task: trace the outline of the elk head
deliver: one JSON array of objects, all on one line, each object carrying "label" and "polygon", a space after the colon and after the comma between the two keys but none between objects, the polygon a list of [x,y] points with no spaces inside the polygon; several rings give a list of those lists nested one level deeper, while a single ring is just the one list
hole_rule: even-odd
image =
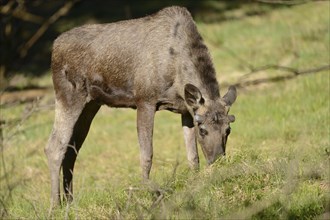
[{"label": "elk head", "polygon": [[231,131],[230,123],[235,122],[235,117],[232,115],[228,115],[229,109],[231,105],[235,102],[237,95],[236,88],[233,86],[229,87],[228,91],[223,97],[216,100],[211,100],[205,99],[199,89],[195,86],[191,84],[187,84],[185,87],[185,100],[188,105],[193,109],[193,114],[196,134],[204,155],[208,163],[209,164],[213,163],[220,155],[225,155],[226,145],[228,137]]}]

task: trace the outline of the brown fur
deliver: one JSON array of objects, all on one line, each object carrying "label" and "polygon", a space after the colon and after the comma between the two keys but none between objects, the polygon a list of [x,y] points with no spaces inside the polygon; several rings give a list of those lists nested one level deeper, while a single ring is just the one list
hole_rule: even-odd
[{"label": "brown fur", "polygon": [[[221,98],[214,68],[208,50],[203,41],[190,14],[185,8],[177,7],[168,7],[155,14],[143,18],[107,24],[99,24],[87,25],[73,29],[60,35],[55,41],[53,46],[52,61],[53,80],[56,98],[56,113],[53,131],[48,144],[45,150],[48,157],[52,184],[52,200],[56,205],[59,201],[59,182],[58,178],[60,167],[63,167],[64,189],[67,199],[72,199],[72,172],[77,154],[88,132],[90,124],[101,105],[105,104],[111,107],[122,107],[137,108],[137,125],[141,154],[142,173],[144,178],[149,178],[152,158],[152,138],[154,113],[159,110],[168,110],[182,114],[182,121],[188,158],[192,167],[198,167],[199,162],[195,138],[195,130],[208,129],[207,134],[197,135],[208,163],[212,163],[219,155],[224,153],[227,136],[224,130],[229,127],[228,112],[228,103],[232,104],[236,98],[236,90],[231,87],[225,100]],[[203,122],[193,119],[198,116],[206,118]]]}]

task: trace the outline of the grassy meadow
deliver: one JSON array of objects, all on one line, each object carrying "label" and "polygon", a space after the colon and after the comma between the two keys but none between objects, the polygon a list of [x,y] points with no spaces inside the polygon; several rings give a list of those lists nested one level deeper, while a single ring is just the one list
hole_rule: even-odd
[{"label": "grassy meadow", "polygon": [[[50,215],[48,211],[50,204],[50,181],[44,148],[51,130],[54,114],[53,106],[54,98],[51,90],[41,99],[25,105],[1,106],[1,119],[15,122],[3,128],[3,143],[0,162],[0,213],[3,219],[137,219],[330,219],[330,92],[329,69],[313,74],[302,75],[286,80],[258,84],[239,88],[238,97],[230,112],[236,116],[227,146],[227,155],[208,168],[200,149],[201,169],[197,172],[190,171],[186,158],[180,116],[169,112],[157,112],[154,133],[154,156],[150,184],[142,184],[140,176],[139,155],[136,127],[136,111],[127,109],[111,109],[103,106],[94,120],[87,138],[80,152],[75,166],[74,187],[74,202],[57,209]],[[197,22],[198,27],[210,50],[224,94],[229,84],[257,79],[288,75],[293,73],[268,69],[245,76],[253,68],[271,64],[291,67],[302,70],[330,64],[329,2],[317,2],[271,10],[263,5],[232,10],[228,20],[220,22]],[[50,73],[41,78],[25,80],[51,86]],[[266,13],[246,16],[259,7]]]}]

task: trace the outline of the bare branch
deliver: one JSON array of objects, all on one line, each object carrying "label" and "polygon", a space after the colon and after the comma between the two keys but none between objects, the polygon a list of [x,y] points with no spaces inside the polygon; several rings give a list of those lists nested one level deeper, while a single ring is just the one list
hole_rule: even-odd
[{"label": "bare branch", "polygon": [[4,149],[6,144],[20,131],[20,129],[25,122],[37,111],[38,107],[40,104],[40,99],[37,99],[32,105],[30,109],[27,109],[27,110],[22,117],[15,126],[17,128],[12,132],[7,132],[9,133],[6,138],[7,139],[2,140],[1,149]]},{"label": "bare branch", "polygon": [[288,5],[294,5],[303,4],[311,2],[326,1],[330,1],[328,0],[256,0],[254,1],[264,3],[271,4]]},{"label": "bare branch", "polygon": [[[6,6],[0,9],[0,14],[6,15],[10,15],[18,19],[20,19],[26,21],[40,24],[41,22],[42,24],[43,19],[41,16],[35,15],[26,11],[21,8],[16,8],[13,10],[8,6],[12,6],[12,4],[10,5]],[[11,1],[9,2],[13,2],[15,1]]]},{"label": "bare branch", "polygon": [[43,19],[41,16],[38,16],[23,10],[19,9],[15,9],[12,14],[12,16],[14,16],[16,18],[26,21],[35,23],[39,24],[42,23]]},{"label": "bare branch", "polygon": [[10,13],[11,10],[12,12],[12,8],[15,2],[16,1],[9,1],[5,6],[1,7],[0,12],[0,13],[5,14]]},{"label": "bare branch", "polygon": [[164,196],[164,194],[160,192],[161,193],[153,203],[150,208],[151,209],[152,209],[156,208],[159,203],[163,200]]},{"label": "bare branch", "polygon": [[47,20],[46,20],[36,32],[24,45],[20,50],[19,53],[20,53],[20,57],[23,58],[27,55],[28,51],[37,41],[46,31],[49,27],[49,26],[55,22],[61,17],[67,14],[69,11],[78,0],[72,0],[74,1],[70,1],[66,2],[64,6],[62,7],[56,12]]},{"label": "bare branch", "polygon": [[251,71],[254,69],[254,66],[249,62],[242,58],[234,52],[234,51],[223,45],[222,44],[221,49],[223,49],[230,55],[234,58],[238,60],[240,63],[241,64],[247,68]]},{"label": "bare branch", "polygon": [[[276,82],[280,81],[294,78],[300,75],[302,75],[316,73],[327,70],[330,70],[330,65],[324,65],[319,67],[303,70],[299,70],[291,67],[275,65],[267,65],[255,68],[254,69],[254,70],[240,78],[243,80],[241,80],[235,84],[233,84],[237,87],[245,87],[247,86],[260,84],[268,82]],[[279,76],[271,77],[245,81],[244,79],[251,75],[261,71],[270,70],[270,69],[275,70],[283,71],[292,73],[284,76]]]},{"label": "bare branch", "polygon": [[252,71],[254,67],[253,65],[246,60],[242,58],[232,50],[224,45],[219,46],[221,44],[215,41],[211,38],[208,38],[208,42],[212,45],[217,48],[220,48],[220,46],[222,50],[224,50],[231,56],[235,59],[239,61],[241,65],[242,65],[248,69]]}]

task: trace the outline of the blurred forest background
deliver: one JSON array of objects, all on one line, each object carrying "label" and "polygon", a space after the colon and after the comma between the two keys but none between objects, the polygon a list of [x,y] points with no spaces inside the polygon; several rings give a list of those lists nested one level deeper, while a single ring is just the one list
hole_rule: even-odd
[{"label": "blurred forest background", "polygon": [[[325,0],[161,0],[55,0],[0,0],[0,172],[0,218],[10,218],[43,219],[52,217],[63,219],[84,218],[115,219],[158,218],[165,219],[219,218],[242,219],[330,219],[330,100],[330,2]],[[135,110],[102,108],[95,119],[85,145],[80,152],[75,170],[75,201],[49,216],[49,178],[46,158],[43,151],[52,127],[54,112],[54,97],[51,79],[50,62],[52,43],[61,33],[77,26],[93,23],[106,23],[145,16],[171,5],[185,6],[192,14],[213,59],[222,93],[230,85],[236,85],[239,90],[238,100],[230,111],[238,118],[233,124],[226,158],[218,161],[211,167],[206,167],[201,154],[202,167],[200,173],[193,173],[188,171],[179,117],[175,114],[164,112],[157,113],[154,136],[155,156],[152,174],[153,186],[143,186],[140,182],[139,153],[135,128]]]},{"label": "blurred forest background", "polygon": [[[125,0],[121,1],[113,0],[96,0],[92,1],[84,0],[75,0],[71,1],[61,0],[54,1],[36,0],[32,1],[18,0],[1,0],[1,67],[0,72],[1,90],[8,86],[8,81],[13,75],[18,74],[37,76],[42,75],[49,71],[50,63],[50,55],[53,40],[61,33],[74,27],[89,23],[104,23],[127,19],[136,18],[151,14],[166,6],[173,5],[178,5],[187,7],[197,21],[209,23],[216,22],[222,22],[228,20],[242,19],[246,16],[250,16],[267,13],[275,8],[286,7],[306,2],[307,1],[263,1],[243,0],[221,1],[193,1],[185,0],[143,1]],[[244,5],[246,11],[242,12],[237,11]],[[262,8],[259,4],[263,2]],[[266,4],[270,2],[274,4]]]}]

